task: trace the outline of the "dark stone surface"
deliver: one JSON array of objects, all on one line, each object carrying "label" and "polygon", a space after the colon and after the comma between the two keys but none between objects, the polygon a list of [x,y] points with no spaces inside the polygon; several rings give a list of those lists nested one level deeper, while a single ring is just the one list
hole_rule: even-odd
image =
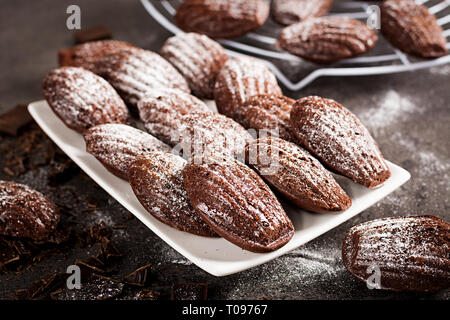
[{"label": "dark stone surface", "polygon": [[[449,88],[450,65],[409,73],[380,76],[318,79],[301,92],[289,93],[293,97],[315,94],[338,100],[358,115],[373,134],[386,158],[410,171],[413,178],[400,189],[356,217],[311,242],[284,256],[266,264],[241,273],[222,278],[216,278],[202,271],[173,250],[136,219],[130,218],[128,212],[84,174],[80,171],[56,187],[49,183],[48,175],[51,165],[44,162],[12,179],[2,170],[0,178],[24,182],[48,195],[54,200],[71,206],[70,212],[77,223],[89,226],[102,220],[108,225],[126,225],[127,229],[114,229],[112,238],[124,256],[117,264],[117,278],[123,277],[143,265],[152,264],[151,287],[162,293],[161,298],[168,297],[172,283],[189,282],[204,282],[209,284],[208,294],[210,299],[258,299],[263,296],[273,299],[400,299],[408,298],[450,299],[449,291],[424,295],[392,293],[368,290],[365,285],[353,279],[344,269],[340,255],[340,246],[346,231],[355,224],[376,218],[398,215],[434,214],[448,220],[450,215],[449,193],[450,151],[450,92]],[[148,49],[158,50],[169,34],[148,16],[139,1],[120,0],[112,1],[34,1],[3,1],[0,13],[0,113],[16,105],[41,99],[40,84],[45,73],[56,66],[56,53],[59,48],[73,45],[72,34],[65,28],[66,9],[69,4],[79,4],[82,12],[82,27],[104,25],[110,27],[115,39],[125,40]],[[75,260],[89,255],[89,249],[78,248],[45,259],[22,274],[7,273],[0,276],[0,298],[10,298],[16,289],[26,288],[43,275],[57,271],[63,272]],[[0,136],[0,145],[14,142],[16,138]],[[96,204],[96,210],[86,211],[87,204],[93,200]],[[4,162],[5,154],[0,154],[0,163]],[[73,193],[79,199],[74,201]]]}]

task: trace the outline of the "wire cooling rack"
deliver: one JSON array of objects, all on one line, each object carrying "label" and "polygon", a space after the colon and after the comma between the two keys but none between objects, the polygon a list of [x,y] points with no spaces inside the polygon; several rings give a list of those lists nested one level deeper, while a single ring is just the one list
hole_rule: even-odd
[{"label": "wire cooling rack", "polygon": [[[442,65],[450,62],[450,55],[431,60],[424,60],[408,56],[391,46],[381,36],[375,48],[361,56],[344,60],[328,66],[315,65],[298,57],[282,51],[276,47],[276,38],[282,27],[269,19],[264,26],[243,36],[229,40],[218,40],[226,48],[229,56],[250,55],[260,59],[275,73],[281,83],[289,90],[296,91],[306,86],[317,78],[325,76],[353,76],[386,74],[410,71]],[[160,0],[156,1],[140,0],[150,15],[166,29],[175,35],[182,32],[174,23],[174,15],[181,0]],[[369,19],[369,11],[370,1],[337,1],[334,5],[329,15],[339,15],[361,20]],[[431,13],[437,16],[439,24],[443,27],[445,37],[450,38],[450,0],[416,0],[417,3],[426,5]],[[450,43],[447,41],[447,48],[450,48]]]}]

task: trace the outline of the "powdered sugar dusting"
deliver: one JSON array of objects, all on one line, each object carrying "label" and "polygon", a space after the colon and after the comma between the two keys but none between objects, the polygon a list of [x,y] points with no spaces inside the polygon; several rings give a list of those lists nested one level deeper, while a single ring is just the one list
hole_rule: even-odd
[{"label": "powdered sugar dusting", "polygon": [[218,73],[228,57],[221,45],[204,35],[193,33],[182,34],[169,38],[161,49],[161,55],[174,65],[181,74],[185,77],[188,82],[190,87],[197,96],[208,98],[212,98],[215,80]]},{"label": "powdered sugar dusting", "polygon": [[236,118],[236,109],[254,95],[267,94],[282,95],[281,87],[279,87],[275,76],[265,65],[253,58],[243,57],[228,60],[218,75],[215,86],[214,96],[219,112],[224,114],[232,118]]},{"label": "powdered sugar dusting", "polygon": [[86,146],[86,150],[93,155],[122,178],[127,179],[129,168],[137,157],[141,156],[153,151],[170,151],[169,147],[149,134],[127,125],[119,124],[106,124],[91,128],[85,135]]}]

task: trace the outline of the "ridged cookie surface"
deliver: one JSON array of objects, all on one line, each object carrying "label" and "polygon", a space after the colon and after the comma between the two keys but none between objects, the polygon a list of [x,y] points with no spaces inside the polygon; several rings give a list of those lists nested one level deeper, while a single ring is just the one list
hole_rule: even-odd
[{"label": "ridged cookie surface", "polygon": [[294,144],[278,138],[267,137],[258,139],[253,141],[248,144],[245,150],[246,158],[246,162],[274,188],[287,198],[300,207],[313,212],[332,212],[345,210],[351,206],[351,200],[345,192],[339,185],[331,174],[323,167],[321,163],[308,152]]},{"label": "ridged cookie surface", "polygon": [[[342,256],[345,267],[353,276],[362,281],[368,281],[374,288],[396,291],[408,291],[427,292],[450,289],[450,224],[436,216],[410,216],[408,217],[395,217],[379,219],[360,224],[350,229],[345,237],[342,248]],[[377,273],[379,277],[377,282]]]},{"label": "ridged cookie surface", "polygon": [[253,58],[243,57],[232,59],[227,61],[217,77],[214,92],[214,98],[219,112],[237,120],[237,109],[251,97],[256,95],[265,94],[282,95],[282,91],[277,82],[275,75],[261,62]]},{"label": "ridged cookie surface", "polygon": [[353,181],[369,188],[377,187],[390,177],[390,171],[375,141],[366,128],[355,115],[336,101],[315,96],[301,98],[293,106],[290,119],[293,130],[299,143],[315,156],[330,169],[349,178]]},{"label": "ridged cookie surface", "polygon": [[102,58],[98,60],[95,67],[96,73],[105,78],[117,91],[128,105],[135,107],[140,99],[153,89],[158,88],[172,88],[181,90],[186,92],[190,92],[187,82],[172,65],[158,54],[150,51],[137,48],[126,48],[103,56]]},{"label": "ridged cookie surface", "polygon": [[207,114],[190,114],[183,116],[182,121],[181,130],[180,143],[183,148],[183,153],[185,158],[189,158],[194,155],[207,155],[217,154],[226,155],[232,157],[237,157],[241,155],[247,142],[253,140],[253,137],[239,124],[226,116],[215,113]]},{"label": "ridged cookie surface", "polygon": [[60,214],[58,209],[54,203],[41,193],[25,185],[9,181],[0,181],[0,234],[3,235],[24,238],[30,238],[36,241],[42,241],[47,239],[51,233],[55,230],[60,219]]},{"label": "ridged cookie surface", "polygon": [[293,225],[275,196],[270,189],[255,172],[245,165],[234,160],[209,158],[206,162],[199,164],[194,160],[186,166],[183,172],[185,188],[191,202],[197,212],[212,229],[227,240],[244,249],[255,252],[266,252],[275,250],[286,244],[292,237],[294,233]]},{"label": "ridged cookie surface", "polygon": [[198,235],[213,237],[217,235],[202,219],[196,212],[191,205],[184,188],[182,172],[186,164],[186,160],[170,153],[160,152],[153,152],[137,160],[130,170],[129,181],[136,196],[139,201],[147,211],[160,221],[177,229],[183,231]]},{"label": "ridged cookie surface", "polygon": [[204,102],[186,92],[174,89],[161,89],[155,89],[148,93],[138,104],[139,115],[147,131],[159,139],[170,145],[176,145],[179,141],[181,125],[184,115],[195,113],[211,113],[211,111]]},{"label": "ridged cookie surface", "polygon": [[82,133],[87,129],[96,125],[108,123],[127,123],[129,117],[128,110],[124,102],[110,84],[100,77],[89,71],[82,68],[74,67],[63,67],[53,70],[47,74],[43,81],[43,94],[48,103],[57,116],[70,128]]},{"label": "ridged cookie surface", "polygon": [[237,109],[237,119],[246,129],[254,129],[261,133],[261,130],[274,131],[281,138],[288,141],[295,141],[295,137],[292,131],[290,123],[290,113],[295,100],[289,98],[284,96],[270,95],[258,95],[249,98],[242,106]]},{"label": "ridged cookie surface", "polygon": [[428,11],[425,6],[416,4],[414,0],[386,0],[380,5],[381,13],[381,30],[384,35],[392,45],[405,52],[419,57],[432,58],[443,56],[447,54],[446,41],[442,28],[438,23],[436,17]]},{"label": "ridged cookie surface", "polygon": [[137,158],[153,151],[171,151],[168,146],[151,135],[140,130],[127,125],[119,124],[107,124],[94,127],[85,132],[84,137],[86,144],[86,151],[95,156],[107,169],[120,178],[127,180],[129,169]]},{"label": "ridged cookie surface", "polygon": [[285,25],[290,25],[304,20],[309,18],[322,16],[326,14],[331,8],[334,0],[271,0],[271,12],[274,19],[279,23]]},{"label": "ridged cookie surface", "polygon": [[339,60],[356,56],[366,52],[375,46],[378,38],[376,32],[361,21],[344,17],[322,17],[318,18],[311,18],[284,28],[281,32],[278,39],[278,44],[285,50],[306,60],[318,63],[331,63]]},{"label": "ridged cookie surface", "polygon": [[268,17],[269,11],[269,6],[267,2],[260,0],[185,0],[178,8],[175,17],[175,21],[178,27],[187,32],[195,32],[205,34],[212,38],[228,38],[242,35],[262,25]]},{"label": "ridged cookie surface", "polygon": [[162,48],[160,53],[166,59],[184,76],[194,94],[200,98],[213,99],[213,93],[216,77],[224,64],[228,60],[228,56],[222,46],[218,43],[204,35],[193,33],[186,33],[177,35],[168,39]]},{"label": "ridged cookie surface", "polygon": [[129,43],[115,40],[102,40],[100,41],[87,42],[70,48],[60,50],[58,55],[59,65],[64,66],[82,67],[95,73],[95,65],[98,60],[105,55],[122,49],[134,46]]}]

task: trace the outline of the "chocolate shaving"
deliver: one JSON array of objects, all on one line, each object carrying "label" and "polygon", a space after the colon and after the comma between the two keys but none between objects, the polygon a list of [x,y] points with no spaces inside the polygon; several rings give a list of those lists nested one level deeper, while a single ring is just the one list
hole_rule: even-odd
[{"label": "chocolate shaving", "polygon": [[125,277],[124,279],[127,284],[134,286],[140,286],[142,287],[148,284],[149,277],[149,273],[151,268],[151,264],[149,264],[139,268]]}]

